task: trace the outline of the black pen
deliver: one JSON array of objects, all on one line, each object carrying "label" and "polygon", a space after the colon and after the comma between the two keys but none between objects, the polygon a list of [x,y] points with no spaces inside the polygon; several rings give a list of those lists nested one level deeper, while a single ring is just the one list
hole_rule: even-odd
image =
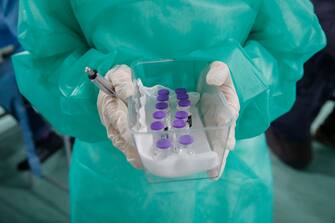
[{"label": "black pen", "polygon": [[86,66],[85,71],[88,75],[89,80],[93,83],[101,90],[105,92],[106,94],[111,95],[117,97],[117,96],[114,89],[108,81],[95,70],[90,68],[91,67],[87,67]]}]

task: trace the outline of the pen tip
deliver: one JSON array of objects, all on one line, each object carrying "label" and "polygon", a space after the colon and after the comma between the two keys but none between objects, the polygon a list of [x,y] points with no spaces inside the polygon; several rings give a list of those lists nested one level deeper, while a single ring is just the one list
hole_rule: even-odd
[{"label": "pen tip", "polygon": [[87,67],[85,67],[85,71],[86,73],[90,73],[92,71],[91,68]]},{"label": "pen tip", "polygon": [[97,71],[95,70],[93,70],[89,67],[85,67],[85,71],[88,75],[89,79],[91,80],[95,79],[97,75]]}]

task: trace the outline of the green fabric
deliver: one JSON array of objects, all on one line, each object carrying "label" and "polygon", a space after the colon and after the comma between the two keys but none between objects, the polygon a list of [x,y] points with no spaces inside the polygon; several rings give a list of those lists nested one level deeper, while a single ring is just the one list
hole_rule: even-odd
[{"label": "green fabric", "polygon": [[136,222],[145,223],[149,222],[162,223],[173,222],[182,223],[225,222],[272,222],[272,189],[271,166],[263,135],[249,140],[240,140],[235,150],[231,152],[228,158],[224,176],[218,181],[205,180],[158,184],[148,184],[142,171],[132,168],[127,162],[122,154],[116,150],[111,149],[111,143],[107,141],[92,143],[83,142],[78,140],[75,145],[70,176],[71,190],[70,196],[71,206],[71,221],[83,223],[90,222]]},{"label": "green fabric", "polygon": [[[229,158],[224,178],[217,182],[194,182],[156,186],[149,185],[145,182],[141,172],[133,169],[127,165],[119,152],[106,142],[106,133],[99,120],[96,107],[97,90],[87,79],[83,72],[85,65],[97,68],[100,73],[104,73],[115,64],[130,64],[138,59],[186,57],[190,59],[221,60],[227,63],[231,71],[241,104],[241,110],[235,136],[240,139],[256,136],[265,130],[271,121],[289,109],[295,98],[295,83],[302,75],[304,62],[325,45],[325,38],[309,1],[251,0],[206,1],[202,0],[184,1],[178,0],[166,2],[159,1],[65,0],[51,1],[21,1],[20,9],[19,38],[27,52],[15,56],[15,65],[19,87],[22,92],[43,115],[62,133],[74,136],[80,139],[76,146],[71,174],[72,218],[74,222],[124,222],[130,221],[157,222],[217,222],[227,220],[235,222],[248,222],[253,219],[257,222],[266,222],[271,220],[271,202],[270,183],[264,183],[264,175],[269,175],[270,168],[266,151],[259,148],[255,144],[250,157],[246,157],[239,145]],[[244,159],[251,159],[244,165],[239,165]]]}]

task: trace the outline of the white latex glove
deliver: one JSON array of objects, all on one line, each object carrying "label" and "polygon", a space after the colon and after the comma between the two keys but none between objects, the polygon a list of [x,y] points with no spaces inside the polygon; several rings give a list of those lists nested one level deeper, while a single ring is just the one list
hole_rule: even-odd
[{"label": "white latex glove", "polygon": [[111,96],[100,90],[98,95],[97,106],[101,121],[106,128],[108,137],[112,142],[114,146],[124,153],[127,159],[133,166],[137,168],[141,168],[142,166],[138,153],[132,142],[131,134],[128,128],[128,110],[126,102],[125,104],[126,99],[134,94],[134,87],[132,82],[131,73],[131,69],[126,65],[116,65],[110,70],[106,73],[105,78],[111,82],[111,86],[114,87],[117,97]]},{"label": "white latex glove", "polygon": [[[219,170],[219,174],[216,170],[210,171],[209,175],[214,176],[218,176],[217,179],[221,176],[225,166],[227,156],[230,150],[234,149],[236,141],[235,139],[235,135],[236,121],[238,117],[240,109],[240,105],[238,97],[232,80],[228,66],[223,62],[219,61],[215,61],[211,63],[210,68],[206,76],[206,82],[210,85],[217,86],[219,90],[223,93],[227,101],[228,107],[230,112],[233,117],[233,121],[231,127],[228,137],[227,148],[228,150],[225,151],[224,158]],[[213,120],[218,126],[223,125],[226,121],[227,114],[223,112],[211,117],[215,117],[215,120]]]}]

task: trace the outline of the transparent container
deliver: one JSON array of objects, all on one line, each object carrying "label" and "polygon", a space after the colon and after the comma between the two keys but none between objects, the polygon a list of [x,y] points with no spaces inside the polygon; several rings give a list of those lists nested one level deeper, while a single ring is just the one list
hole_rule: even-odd
[{"label": "transparent container", "polygon": [[[128,99],[128,106],[129,126],[134,142],[134,144],[140,156],[148,181],[152,183],[156,183],[186,180],[195,180],[206,179],[217,176],[208,173],[218,172],[224,157],[224,153],[227,148],[227,141],[231,125],[232,117],[229,111],[224,95],[214,86],[207,85],[205,76],[208,70],[210,64],[208,61],[194,60],[181,60],[166,59],[162,60],[139,61],[132,64],[132,74],[135,87],[135,92],[134,96]],[[176,100],[170,100],[169,110],[170,120],[173,120],[177,110],[177,103],[176,95],[174,91],[177,88],[185,88],[189,94],[193,105],[189,108],[192,115],[192,127],[187,130],[187,135],[190,135],[194,140],[191,145],[186,145],[189,152],[176,152],[181,145],[177,137],[171,137],[172,142],[171,147],[171,153],[162,159],[155,159],[155,141],[158,133],[150,130],[150,125],[152,121],[152,115],[156,110],[156,99],[157,93],[153,93],[155,89],[160,89],[163,87],[170,90],[170,97]],[[169,136],[179,136],[186,133],[170,127],[167,132]],[[224,113],[229,115],[221,122],[225,124],[218,126],[216,120],[217,114]]]}]

